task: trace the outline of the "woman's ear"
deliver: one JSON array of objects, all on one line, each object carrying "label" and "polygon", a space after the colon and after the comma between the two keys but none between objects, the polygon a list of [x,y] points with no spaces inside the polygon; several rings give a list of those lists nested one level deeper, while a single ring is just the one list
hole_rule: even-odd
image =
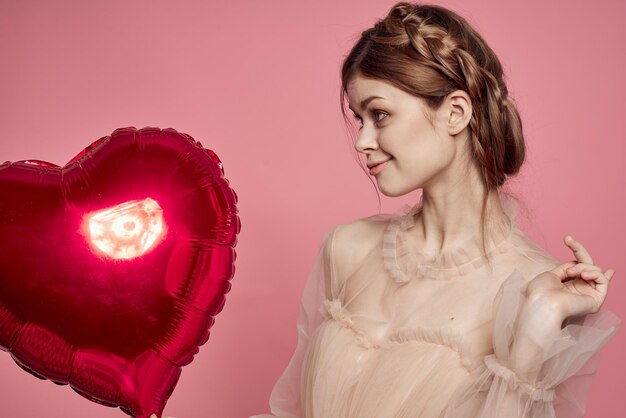
[{"label": "woman's ear", "polygon": [[447,113],[447,123],[448,133],[451,135],[456,135],[462,131],[470,123],[472,112],[472,104],[469,95],[464,90],[455,90],[447,95],[445,100],[444,107]]}]

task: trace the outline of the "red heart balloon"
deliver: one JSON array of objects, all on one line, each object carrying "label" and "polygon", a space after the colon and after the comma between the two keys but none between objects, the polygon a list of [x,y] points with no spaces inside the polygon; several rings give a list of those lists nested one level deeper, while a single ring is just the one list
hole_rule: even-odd
[{"label": "red heart balloon", "polygon": [[146,417],[153,413],[160,415],[179,378],[182,366],[189,364],[201,345],[207,341],[215,316],[222,310],[234,271],[235,247],[240,229],[236,195],[225,178],[219,158],[188,135],[169,129],[128,127],[115,130],[111,135],[97,140],[63,167],[40,161],[5,162],[0,168],[0,348],[9,352],[19,365],[34,375],[61,384],[68,384],[82,395],[98,403],[119,407],[131,416]]}]

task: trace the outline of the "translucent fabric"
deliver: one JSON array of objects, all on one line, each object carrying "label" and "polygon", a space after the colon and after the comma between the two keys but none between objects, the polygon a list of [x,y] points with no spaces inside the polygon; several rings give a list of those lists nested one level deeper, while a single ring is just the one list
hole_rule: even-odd
[{"label": "translucent fabric", "polygon": [[[388,418],[421,417],[583,417],[587,395],[603,347],[617,330],[621,319],[605,309],[585,317],[569,318],[549,344],[532,348],[513,357],[511,350],[519,325],[517,320],[525,299],[525,287],[530,279],[560,263],[526,237],[515,223],[516,202],[502,192],[500,198],[507,216],[504,221],[488,221],[486,246],[491,262],[482,255],[480,236],[443,252],[432,254],[422,251],[411,230],[422,204],[406,205],[396,213],[376,215],[337,226],[327,233],[305,286],[297,324],[298,344],[288,365],[273,388],[269,402],[272,414],[256,415],[250,418]],[[534,374],[515,372],[521,363]]]}]

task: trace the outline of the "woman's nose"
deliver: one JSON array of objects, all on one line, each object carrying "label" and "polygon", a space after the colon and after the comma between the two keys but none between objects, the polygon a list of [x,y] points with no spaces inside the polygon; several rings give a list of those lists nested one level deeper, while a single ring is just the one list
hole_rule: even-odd
[{"label": "woman's nose", "polygon": [[369,150],[374,150],[378,148],[376,134],[372,129],[368,129],[364,126],[359,132],[357,139],[355,143],[355,149],[359,152],[363,153]]}]

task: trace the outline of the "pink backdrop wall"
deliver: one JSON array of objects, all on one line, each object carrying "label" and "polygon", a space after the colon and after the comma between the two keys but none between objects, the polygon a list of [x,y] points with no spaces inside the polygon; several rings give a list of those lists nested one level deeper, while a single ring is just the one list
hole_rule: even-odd
[{"label": "pink backdrop wall", "polygon": [[[295,325],[300,293],[324,232],[336,224],[378,212],[375,190],[354,159],[338,106],[338,73],[341,59],[359,32],[384,15],[394,2],[385,0],[316,1],[312,2],[281,0],[227,2],[191,1],[1,1],[0,6],[0,95],[0,160],[41,159],[62,165],[92,141],[125,125],[171,127],[193,136],[221,156],[228,179],[239,194],[242,231],[239,239],[237,271],[225,308],[213,326],[210,340],[183,373],[164,413],[179,417],[243,417],[268,410],[267,401],[272,385],[286,365],[296,343]],[[518,220],[529,236],[562,261],[572,258],[561,240],[568,232],[585,244],[599,266],[617,269],[605,306],[626,319],[626,258],[624,248],[626,189],[626,137],[622,125],[626,99],[623,44],[626,40],[626,3],[620,0],[549,2],[534,0],[513,3],[490,0],[441,1],[470,20],[493,47],[505,67],[510,90],[521,110],[529,150],[528,161],[511,189],[523,195],[528,211]],[[22,371],[6,353],[0,353],[0,417],[123,417],[123,412],[86,401],[68,388],[38,380]],[[606,350],[589,400],[588,417],[623,417],[626,331],[621,330]],[[417,199],[417,194],[393,200],[382,195],[382,211],[390,211]]]}]

